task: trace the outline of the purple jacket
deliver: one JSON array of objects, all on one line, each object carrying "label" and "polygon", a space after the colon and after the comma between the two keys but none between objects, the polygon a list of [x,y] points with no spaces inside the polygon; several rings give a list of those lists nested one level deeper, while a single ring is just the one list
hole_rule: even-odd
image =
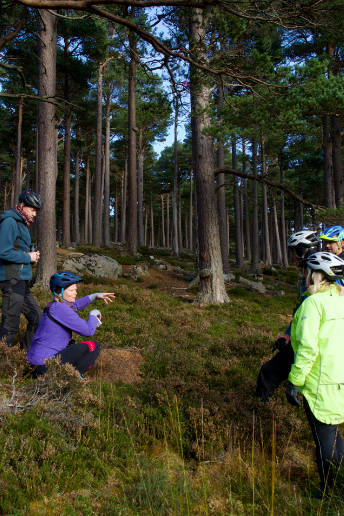
[{"label": "purple jacket", "polygon": [[65,329],[50,319],[46,313],[43,314],[27,355],[27,360],[34,365],[44,365],[44,360],[52,357],[63,350],[68,344],[73,331],[83,336],[90,336],[94,334],[97,327],[98,320],[96,316],[90,314],[88,321],[81,318],[72,308],[76,309],[77,311],[82,309],[91,303],[89,296],[86,296],[77,300],[73,303],[66,302],[62,303],[55,301],[48,303],[47,307],[51,316],[66,327]]}]

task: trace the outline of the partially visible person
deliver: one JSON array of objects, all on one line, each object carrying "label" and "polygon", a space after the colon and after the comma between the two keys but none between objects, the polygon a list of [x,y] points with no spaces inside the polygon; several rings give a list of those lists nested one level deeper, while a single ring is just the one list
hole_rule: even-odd
[{"label": "partially visible person", "polygon": [[21,193],[18,204],[15,208],[5,211],[0,217],[0,288],[2,292],[2,317],[0,329],[0,339],[5,340],[8,346],[13,346],[15,338],[18,332],[21,312],[25,316],[28,322],[23,342],[20,346],[25,349],[29,348],[33,336],[38,326],[42,313],[29,288],[29,282],[32,278],[32,264],[38,262],[40,257],[40,251],[31,251],[31,240],[29,229],[30,224],[34,222],[38,210],[42,208],[42,203],[40,195],[29,190]]},{"label": "partially visible person", "polygon": [[100,311],[96,309],[91,310],[87,322],[76,313],[90,304],[96,299],[102,299],[107,305],[115,297],[114,293],[96,293],[85,296],[77,300],[77,284],[82,281],[82,278],[70,272],[65,271],[54,274],[50,279],[50,289],[54,296],[53,300],[47,304],[26,358],[34,368],[35,376],[46,373],[45,360],[56,356],[60,357],[61,363],[69,363],[77,369],[82,377],[88,369],[93,367],[100,351],[99,343],[95,340],[88,339],[76,344],[71,338],[73,331],[85,337],[92,336],[102,323],[102,317]]},{"label": "partially visible person", "polygon": [[[291,322],[285,332],[277,338],[273,347],[273,351],[278,351],[271,359],[263,364],[258,375],[256,389],[256,395],[266,402],[271,398],[279,385],[288,378],[291,366],[294,361],[294,352],[290,340]],[[304,262],[305,258],[315,252],[320,251],[320,241],[315,231],[309,230],[303,230],[292,234],[287,241],[287,245],[291,252],[292,261],[300,268],[302,275],[298,285],[298,302],[294,310],[294,313],[305,298],[305,293]]]},{"label": "partially visible person", "polygon": [[320,239],[322,240],[324,249],[329,252],[334,254],[344,259],[344,252],[343,248],[344,240],[344,228],[338,224],[334,226],[330,226],[324,229],[324,230],[320,235]]},{"label": "partially visible person", "polygon": [[344,348],[342,340],[344,329],[344,288],[335,283],[336,279],[342,279],[344,275],[344,260],[336,255],[323,251],[312,255],[306,259],[306,283],[308,296],[296,312],[292,321],[291,340],[295,355],[295,360],[291,368],[286,394],[288,401],[295,406],[301,405],[297,395],[299,390],[304,397],[304,407],[316,446],[317,465],[320,478],[321,493],[324,494],[327,486],[333,485],[335,477],[335,467],[344,464],[344,444],[338,430],[338,424],[344,422]]}]

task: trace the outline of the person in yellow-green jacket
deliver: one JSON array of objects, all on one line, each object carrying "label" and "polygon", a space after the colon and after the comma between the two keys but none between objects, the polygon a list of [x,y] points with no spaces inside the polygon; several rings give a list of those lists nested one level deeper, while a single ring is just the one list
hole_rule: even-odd
[{"label": "person in yellow-green jacket", "polygon": [[304,400],[304,407],[316,446],[317,465],[320,477],[320,485],[322,493],[334,483],[334,467],[344,462],[344,443],[338,431],[338,424],[344,422],[344,349],[342,337],[344,333],[344,288],[334,282],[344,276],[344,260],[334,254],[325,251],[312,254],[306,261],[306,284],[309,295],[294,314],[291,330],[291,340],[295,356],[294,363],[289,374],[286,395],[289,402],[299,407],[298,390],[302,393]]}]

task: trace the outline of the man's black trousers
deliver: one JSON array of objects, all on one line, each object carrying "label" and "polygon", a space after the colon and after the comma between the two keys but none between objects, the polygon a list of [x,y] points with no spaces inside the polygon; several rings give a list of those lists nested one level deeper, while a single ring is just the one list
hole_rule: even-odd
[{"label": "man's black trousers", "polygon": [[294,352],[291,344],[290,343],[273,356],[271,360],[263,364],[258,376],[256,390],[256,395],[260,397],[264,401],[268,401],[272,396],[277,387],[288,378],[291,367],[294,362]]},{"label": "man's black trousers", "polygon": [[2,319],[0,329],[0,339],[4,338],[9,346],[13,346],[15,337],[18,333],[21,313],[23,313],[28,322],[25,335],[20,347],[27,349],[30,347],[32,339],[35,333],[42,315],[42,312],[31,293],[28,285],[28,281],[22,280],[13,279],[0,282],[0,288],[3,294],[2,301]]}]

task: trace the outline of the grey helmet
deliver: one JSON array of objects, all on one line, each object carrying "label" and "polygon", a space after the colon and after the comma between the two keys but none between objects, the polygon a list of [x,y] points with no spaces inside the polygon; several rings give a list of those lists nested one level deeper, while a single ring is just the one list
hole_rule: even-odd
[{"label": "grey helmet", "polygon": [[287,242],[287,246],[295,249],[296,253],[299,258],[304,258],[306,254],[308,255],[315,252],[320,251],[321,247],[321,242],[317,235],[315,231],[309,230],[303,230],[294,233],[290,236]]},{"label": "grey helmet", "polygon": [[28,190],[22,192],[19,197],[19,203],[23,203],[24,205],[32,207],[37,209],[41,209],[43,205],[40,195],[30,190]]},{"label": "grey helmet", "polygon": [[342,279],[344,275],[344,260],[338,256],[331,253],[324,251],[311,254],[306,260],[306,265],[313,270],[321,272],[325,274],[326,278],[332,281],[338,279]]}]

